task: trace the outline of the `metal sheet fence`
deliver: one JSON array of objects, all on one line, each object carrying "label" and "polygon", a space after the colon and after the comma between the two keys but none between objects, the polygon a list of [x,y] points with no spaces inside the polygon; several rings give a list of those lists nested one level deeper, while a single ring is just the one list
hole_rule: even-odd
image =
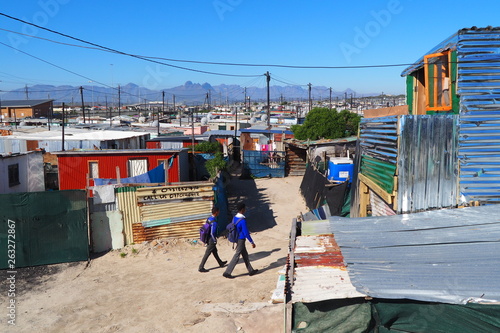
[{"label": "metal sheet fence", "polygon": [[[86,193],[82,190],[36,192],[26,193],[6,194],[0,195],[0,245],[0,269],[22,267],[87,260],[89,256]],[[8,253],[8,249],[14,250]]]},{"label": "metal sheet fence", "polygon": [[285,161],[286,153],[283,151],[261,151],[243,150],[243,165],[244,171],[255,177],[276,177],[281,178],[285,176]]}]

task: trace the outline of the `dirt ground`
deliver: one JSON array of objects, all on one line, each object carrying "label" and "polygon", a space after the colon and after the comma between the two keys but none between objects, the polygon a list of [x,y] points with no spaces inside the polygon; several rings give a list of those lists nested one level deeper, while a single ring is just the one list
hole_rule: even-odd
[{"label": "dirt ground", "polygon": [[[144,244],[137,244],[93,258],[90,262],[69,263],[22,269],[18,269],[16,285],[17,291],[17,309],[16,326],[7,325],[6,271],[2,271],[0,307],[5,312],[0,318],[0,332],[249,332],[283,332],[284,312],[283,304],[271,304],[270,300],[278,278],[278,271],[285,266],[288,249],[288,240],[292,219],[306,210],[299,188],[302,177],[283,178],[248,180],[233,178],[228,186],[230,206],[234,212],[235,203],[241,200],[246,202],[249,227],[256,245],[255,249],[247,246],[253,267],[261,271],[257,275],[249,276],[241,259],[234,271],[235,279],[227,279],[222,276],[224,269],[219,267],[213,257],[209,258],[206,267],[209,273],[199,273],[197,269],[205,248],[199,243],[192,240],[165,240]],[[231,245],[226,239],[220,239],[218,246],[221,259],[230,261],[233,251]]]}]

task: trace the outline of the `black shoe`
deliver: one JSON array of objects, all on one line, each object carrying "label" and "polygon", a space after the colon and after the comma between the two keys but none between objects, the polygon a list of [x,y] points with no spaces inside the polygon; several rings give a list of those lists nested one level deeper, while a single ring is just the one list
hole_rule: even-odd
[{"label": "black shoe", "polygon": [[203,268],[199,269],[198,271],[203,273],[208,272],[209,272],[207,269]]},{"label": "black shoe", "polygon": [[224,273],[223,273],[223,277],[230,279],[232,279],[235,277],[230,274]]},{"label": "black shoe", "polygon": [[221,262],[222,263],[218,266],[222,267],[225,267],[227,265],[227,261],[225,261]]},{"label": "black shoe", "polygon": [[249,273],[250,276],[252,276],[258,273],[258,269],[255,269],[250,272]]}]

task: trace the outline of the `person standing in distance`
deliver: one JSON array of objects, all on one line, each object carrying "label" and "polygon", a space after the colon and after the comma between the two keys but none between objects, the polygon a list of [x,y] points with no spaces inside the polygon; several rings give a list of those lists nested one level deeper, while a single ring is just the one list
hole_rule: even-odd
[{"label": "person standing in distance", "polygon": [[217,216],[219,215],[220,211],[218,207],[212,207],[212,215],[207,219],[211,226],[210,229],[210,236],[205,253],[199,266],[198,272],[207,272],[209,271],[203,267],[211,253],[217,261],[220,267],[224,267],[227,263],[227,261],[222,261],[218,255],[218,251],[216,246],[217,242],[217,237],[218,233],[217,226]]},{"label": "person standing in distance", "polygon": [[250,276],[255,275],[258,271],[257,269],[253,269],[251,265],[245,243],[247,239],[252,244],[252,248],[256,247],[255,243],[251,237],[247,227],[247,222],[244,214],[246,210],[246,205],[241,201],[237,206],[237,213],[232,220],[235,224],[238,219],[236,226],[238,233],[238,239],[236,248],[235,253],[226,270],[223,274],[224,277],[229,278],[235,278],[231,274],[235,267],[238,262],[240,255],[241,255],[243,259]]}]

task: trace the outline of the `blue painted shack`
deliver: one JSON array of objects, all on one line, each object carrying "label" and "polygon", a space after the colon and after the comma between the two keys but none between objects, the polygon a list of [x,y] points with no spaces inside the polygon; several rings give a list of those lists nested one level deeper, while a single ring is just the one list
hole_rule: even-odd
[{"label": "blue painted shack", "polygon": [[359,162],[357,189],[352,199],[351,216],[386,215],[423,211],[436,208],[452,207],[471,202],[483,204],[500,202],[500,28],[479,28],[473,27],[460,30],[426,53],[417,61],[402,72],[402,76],[406,77],[409,115],[391,116],[383,118],[364,118],[361,123],[357,158]]}]

